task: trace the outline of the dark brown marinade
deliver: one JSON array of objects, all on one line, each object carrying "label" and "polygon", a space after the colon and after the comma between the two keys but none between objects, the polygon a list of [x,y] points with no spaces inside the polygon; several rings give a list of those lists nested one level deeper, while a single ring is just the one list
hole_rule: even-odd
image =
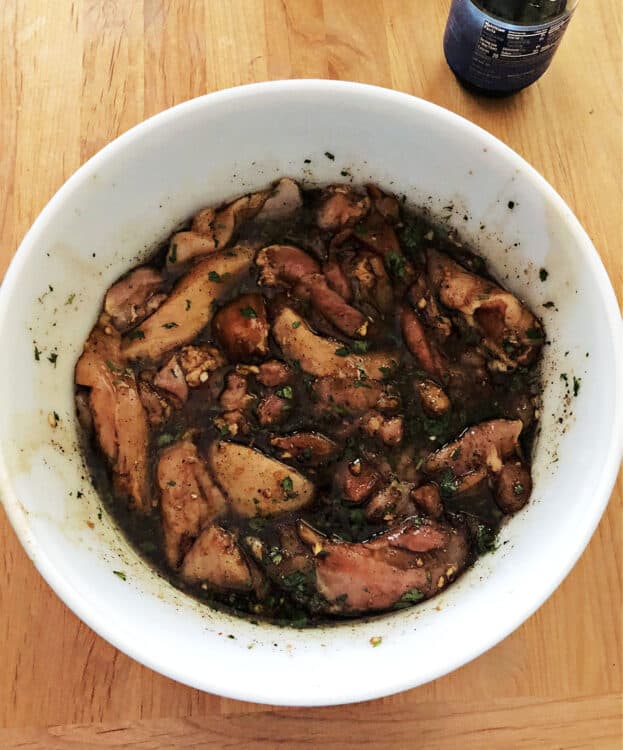
[{"label": "dark brown marinade", "polygon": [[[401,274],[401,261],[385,258],[385,265],[394,284],[395,304],[391,312],[377,314],[366,339],[368,350],[399,349],[399,361],[385,375],[383,382],[399,393],[404,426],[403,444],[393,448],[357,431],[341,439],[335,435],[340,422],[350,416],[339,408],[321,417],[313,412],[315,379],[290,362],[295,371],[284,420],[277,427],[260,425],[254,410],[249,413],[250,434],[227,435],[215,422],[223,410],[217,401],[228,373],[235,369],[233,361],[216,370],[205,384],[189,390],[188,402],[172,411],[167,421],[151,430],[148,479],[154,498],[152,513],[141,514],[131,510],[126,497],[114,491],[110,470],[93,436],[85,435],[85,453],[94,482],[110,514],[142,556],[177,587],[218,608],[248,617],[297,626],[312,625],[331,620],[306,576],[293,575],[285,582],[268,577],[266,593],[260,599],[253,593],[223,590],[189,583],[167,564],[163,551],[163,535],[159,513],[156,467],[161,450],[191,430],[200,454],[204,455],[211,443],[222,438],[251,446],[292,466],[313,482],[316,488],[314,504],[293,514],[320,532],[347,542],[364,542],[387,530],[387,522],[367,521],[363,506],[348,501],[336,488],[334,479],[338,463],[364,456],[375,457],[389,475],[396,471],[406,443],[412,448],[418,473],[426,456],[458,436],[467,428],[492,419],[515,419],[526,404],[537,407],[540,390],[539,357],[528,366],[520,366],[508,373],[489,371],[486,384],[481,383],[460,363],[463,354],[477,345],[479,338],[453,312],[440,305],[441,313],[452,319],[454,329],[441,348],[449,364],[460,374],[446,388],[453,407],[439,419],[425,413],[419,399],[414,396],[413,380],[426,377],[404,345],[397,311],[409,288]],[[276,222],[245,221],[235,234],[235,242],[262,247],[274,244],[296,245],[322,264],[328,259],[332,232],[317,228],[316,215],[323,193],[317,189],[303,191],[303,206],[289,220]],[[469,529],[470,561],[495,548],[495,535],[504,517],[489,486],[480,485],[475,492],[455,493],[454,477],[438,473],[432,479],[440,487],[443,504],[443,523]],[[400,221],[395,225],[404,259],[419,273],[425,266],[424,248],[432,247],[451,257],[469,271],[491,280],[484,260],[459,242],[457,236],[423,213],[400,207]],[[286,300],[321,334],[341,340],[350,351],[355,342],[311,311],[309,303],[284,290],[258,284],[256,266],[219,302],[218,309],[243,293],[261,293],[270,315]],[[285,460],[270,442],[272,436],[312,430],[329,436],[339,444],[334,457],[313,466],[305,455]],[[278,529],[289,517],[282,515],[275,519],[238,517],[230,511],[219,519],[219,526],[234,531],[240,541],[252,536],[261,539],[268,550],[279,549]],[[519,455],[528,468],[538,421],[532,418],[520,437]],[[180,273],[169,273],[165,264],[168,244],[153,254],[148,263],[165,274],[164,291],[169,292]],[[248,378],[249,391],[257,400],[274,391]],[[211,323],[202,330],[193,343],[214,343]],[[284,356],[271,334],[269,341],[270,356],[282,360]],[[358,239],[355,232],[345,247],[356,247]],[[138,375],[141,363],[127,363]]]}]

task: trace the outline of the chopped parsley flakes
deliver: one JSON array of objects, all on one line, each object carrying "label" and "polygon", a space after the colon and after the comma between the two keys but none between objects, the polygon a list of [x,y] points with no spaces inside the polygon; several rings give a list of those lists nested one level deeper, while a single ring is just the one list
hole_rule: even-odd
[{"label": "chopped parsley flakes", "polygon": [[403,594],[398,603],[394,606],[398,609],[407,607],[419,602],[425,598],[425,594],[416,588],[413,588]]},{"label": "chopped parsley flakes", "polygon": [[497,549],[496,538],[496,533],[484,524],[479,524],[476,535],[476,545],[479,555],[483,555],[494,551]]},{"label": "chopped parsley flakes", "polygon": [[366,341],[354,341],[350,348],[347,346],[342,346],[335,350],[335,354],[339,356],[346,357],[352,353],[363,354],[367,352],[369,348],[369,343]]},{"label": "chopped parsley flakes", "polygon": [[576,378],[578,377],[573,376],[573,395],[576,396],[578,395],[581,385],[581,378]]},{"label": "chopped parsley flakes", "polygon": [[175,441],[175,436],[170,433],[163,433],[157,438],[156,443],[158,447],[164,447],[171,444]]},{"label": "chopped parsley flakes", "polygon": [[404,278],[406,270],[405,266],[406,264],[406,259],[401,253],[391,252],[385,256],[385,264],[389,272],[394,278],[399,279]]},{"label": "chopped parsley flakes", "polygon": [[293,482],[290,476],[285,476],[281,482],[281,485],[283,489],[286,499],[290,499],[294,498],[298,496],[297,492],[293,491]]},{"label": "chopped parsley flakes", "polygon": [[446,469],[440,476],[438,484],[442,497],[449,497],[456,493],[459,483],[455,475],[450,469]]}]

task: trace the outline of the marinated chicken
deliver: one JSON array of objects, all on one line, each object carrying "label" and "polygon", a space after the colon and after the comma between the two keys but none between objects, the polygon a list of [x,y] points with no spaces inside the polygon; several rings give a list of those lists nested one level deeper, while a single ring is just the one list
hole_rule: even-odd
[{"label": "marinated chicken", "polygon": [[494,544],[499,525],[528,502],[532,489],[530,462],[540,405],[539,359],[546,336],[541,322],[527,306],[489,274],[481,258],[377,185],[335,185],[306,190],[285,177],[267,189],[199,210],[147,263],[130,270],[107,290],[100,314],[75,368],[76,407],[93,476],[110,510],[136,546],[172,583],[211,605],[239,614],[295,626],[410,607],[439,594]]}]

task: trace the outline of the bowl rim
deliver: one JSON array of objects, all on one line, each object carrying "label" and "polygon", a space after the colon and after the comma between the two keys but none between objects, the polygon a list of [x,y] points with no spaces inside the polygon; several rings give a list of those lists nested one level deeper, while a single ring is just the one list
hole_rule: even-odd
[{"label": "bowl rim", "polygon": [[[461,657],[450,662],[440,660],[439,668],[414,680],[403,675],[379,684],[354,686],[340,694],[301,699],[288,688],[268,689],[263,696],[241,684],[235,689],[223,689],[217,676],[206,675],[199,679],[168,663],[165,655],[149,652],[125,633],[109,629],[106,624],[55,566],[40,546],[14,489],[1,443],[0,448],[0,497],[10,521],[22,545],[44,579],[64,603],[84,622],[100,636],[133,659],[159,673],[192,687],[234,699],[294,706],[329,705],[349,703],[376,698],[411,688],[442,676],[468,663],[507,637],[532,615],[551,595],[574,566],[589,542],[605,510],[615,482],[623,452],[623,397],[615,392],[612,437],[598,485],[593,489],[595,498],[588,521],[569,549],[569,554],[538,592],[491,636],[465,648]],[[555,207],[576,239],[584,260],[603,296],[615,364],[615,382],[623,380],[623,328],[615,294],[602,261],[591,240],[567,204],[542,175],[512,149],[487,131],[459,115],[424,99],[390,89],[356,82],[318,79],[291,79],[249,84],[216,91],[189,100],[162,111],[137,124],[107,144],[76,170],[47,203],[25,235],[6,272],[0,291],[0,329],[8,315],[6,290],[16,283],[25,267],[27,255],[40,231],[71,192],[85,182],[100,166],[120,149],[149,133],[152,129],[174,121],[178,116],[208,107],[213,103],[263,96],[268,93],[287,94],[294,91],[349,96],[370,97],[400,106],[407,105],[438,118],[466,133],[485,140],[512,165],[518,168],[534,183],[535,189]]]}]

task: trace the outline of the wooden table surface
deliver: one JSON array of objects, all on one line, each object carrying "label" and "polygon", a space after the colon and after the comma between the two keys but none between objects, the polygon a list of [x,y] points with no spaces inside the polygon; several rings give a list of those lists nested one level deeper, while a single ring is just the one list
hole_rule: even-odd
[{"label": "wooden table surface", "polygon": [[[391,87],[437,102],[486,128],[519,152],[551,182],[576,213],[599,250],[621,299],[622,285],[622,16],[620,0],[584,0],[549,73],[537,84],[511,99],[499,101],[474,98],[458,86],[442,58],[442,34],[450,0],[21,0],[3,0],[0,12],[0,277],[25,232],[49,198],[80,164],[106,143],[142,119],[176,103],[219,88],[268,79],[310,77],[349,79]],[[621,748],[622,726],[621,518],[623,486],[620,480],[604,518],[583,557],[556,593],[527,623],[493,650],[454,673],[410,692],[365,704],[312,710],[272,708],[227,700],[187,688],[142,667],[99,638],[60,602],[35,571],[0,511],[0,748],[164,748],[381,747],[404,748]]]}]

